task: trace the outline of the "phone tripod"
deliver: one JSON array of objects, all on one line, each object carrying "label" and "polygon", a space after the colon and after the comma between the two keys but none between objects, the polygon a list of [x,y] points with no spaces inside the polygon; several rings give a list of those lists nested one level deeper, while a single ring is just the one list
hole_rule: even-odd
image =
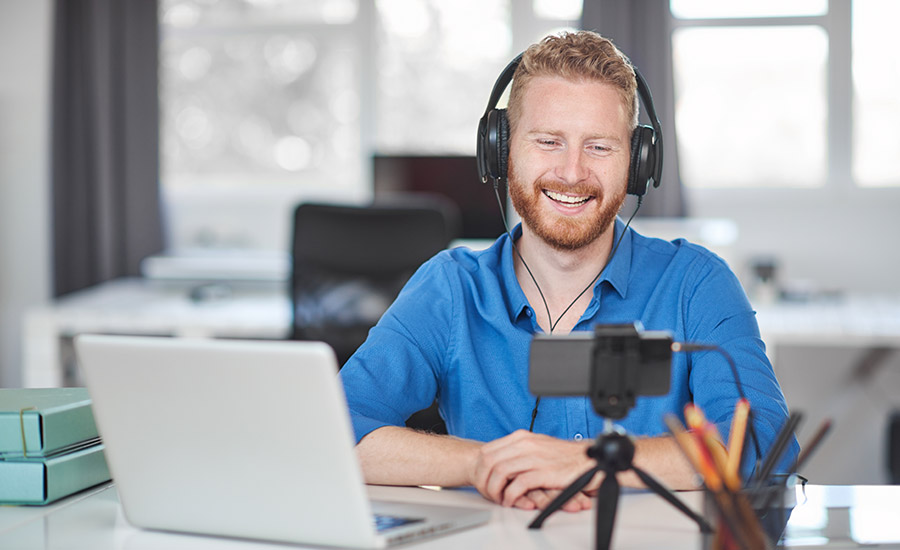
[{"label": "phone tripod", "polygon": [[539,529],[546,519],[580,491],[601,471],[605,474],[597,493],[596,518],[596,550],[604,550],[609,548],[619,499],[620,487],[616,474],[620,472],[633,471],[648,488],[696,522],[702,532],[711,534],[712,528],[706,520],[689,508],[670,491],[649,474],[633,464],[635,448],[633,442],[627,435],[614,431],[610,420],[606,420],[605,432],[599,435],[596,442],[588,451],[588,456],[596,460],[596,466],[587,471],[556,497],[535,519],[529,526],[530,529]]},{"label": "phone tripod", "polygon": [[[671,361],[671,337],[645,334],[639,322],[620,325],[599,325],[595,327],[591,357],[589,386],[584,390],[597,414],[605,419],[604,429],[587,453],[597,464],[583,474],[557,496],[529,525],[529,529],[539,529],[547,518],[586,486],[600,471],[605,475],[597,492],[596,527],[596,550],[608,550],[611,540],[620,491],[618,472],[633,471],[647,487],[696,522],[702,532],[711,534],[712,528],[708,522],[689,508],[665,487],[649,474],[633,464],[635,445],[628,436],[613,429],[612,419],[623,419],[635,405],[637,395],[662,395],[668,393]],[[649,374],[652,365],[663,365],[664,380],[657,380]]]}]

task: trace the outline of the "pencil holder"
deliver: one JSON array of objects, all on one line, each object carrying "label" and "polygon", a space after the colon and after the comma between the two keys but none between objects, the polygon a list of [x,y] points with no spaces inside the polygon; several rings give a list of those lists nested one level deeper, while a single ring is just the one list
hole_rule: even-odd
[{"label": "pencil holder", "polygon": [[775,547],[781,538],[793,510],[796,505],[796,494],[797,476],[778,475],[773,477],[773,483],[758,489],[749,489],[745,490],[752,506],[767,537],[773,543],[771,547]]},{"label": "pencil holder", "polygon": [[723,491],[714,492],[708,489],[704,491],[703,514],[713,529],[712,533],[704,533],[702,537],[702,550],[741,550],[749,545],[740,543],[745,537],[741,518],[738,512],[736,495],[728,494]]},{"label": "pencil holder", "polygon": [[713,533],[704,534],[702,546],[703,550],[741,550],[745,548],[753,550],[775,548],[790,517],[791,512],[796,503],[795,488],[796,480],[794,476],[775,476],[772,483],[759,487],[748,487],[736,493],[723,490],[715,492],[708,490],[704,491],[703,514],[713,527]]}]

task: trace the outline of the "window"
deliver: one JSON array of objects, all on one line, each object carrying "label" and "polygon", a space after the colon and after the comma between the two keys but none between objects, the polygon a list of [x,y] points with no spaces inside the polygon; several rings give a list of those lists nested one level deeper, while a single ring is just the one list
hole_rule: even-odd
[{"label": "window", "polygon": [[871,187],[900,186],[900,163],[889,161],[900,148],[900,136],[886,129],[900,125],[900,102],[895,91],[900,81],[900,62],[883,41],[893,31],[890,25],[900,13],[900,6],[890,0],[855,0],[851,3],[834,0],[782,0],[718,2],[711,0],[671,0],[676,126],[682,179],[690,188],[816,188],[842,186]]},{"label": "window", "polygon": [[670,9],[674,16],[683,19],[712,19],[735,18],[812,16],[823,15],[827,13],[828,0],[732,0],[725,2],[718,0],[670,0]]},{"label": "window", "polygon": [[287,250],[290,210],[299,200],[359,201],[371,196],[371,159],[373,154],[474,154],[476,128],[496,76],[516,52],[547,33],[578,25],[582,0],[535,0],[531,3],[508,0],[234,0],[161,0],[160,89],[161,121],[161,181],[170,249],[217,248]]},{"label": "window", "polygon": [[252,179],[258,183],[313,182],[339,187],[359,177],[360,46],[354,38],[358,5],[354,0],[331,2],[223,2],[212,4],[176,0],[162,3],[161,82],[163,181],[169,187],[233,184]]},{"label": "window", "polygon": [[676,127],[681,155],[681,173],[685,181],[696,187],[737,186],[787,186],[810,187],[824,184],[826,175],[826,85],[827,36],[819,26],[764,27],[706,27],[679,29],[673,34],[673,56],[677,67],[675,87],[677,96]]},{"label": "window", "polygon": [[418,0],[377,0],[378,18],[375,127],[375,148],[381,153],[444,153],[473,154],[477,122],[484,110],[492,81],[512,53],[512,34],[509,1],[464,0],[425,2]]},{"label": "window", "polygon": [[160,81],[161,185],[169,250],[179,252],[198,248],[287,250],[291,206],[302,197],[360,196],[363,169],[361,132],[364,49],[361,14],[366,3],[355,0],[222,0],[216,3],[198,0],[163,0],[160,4]]},{"label": "window", "polygon": [[900,163],[896,160],[900,145],[900,135],[896,132],[900,122],[900,57],[885,41],[896,32],[895,24],[900,18],[900,3],[881,0],[856,0],[853,5],[852,68],[853,96],[853,154],[852,173],[855,183],[864,187],[900,186]]}]

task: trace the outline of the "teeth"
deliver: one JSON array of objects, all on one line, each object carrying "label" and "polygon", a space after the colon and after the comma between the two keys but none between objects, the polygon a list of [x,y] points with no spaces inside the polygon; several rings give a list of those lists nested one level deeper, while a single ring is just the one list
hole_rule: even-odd
[{"label": "teeth", "polygon": [[548,190],[544,190],[545,195],[554,200],[566,204],[575,206],[580,205],[588,201],[591,197],[574,197],[562,194]]}]

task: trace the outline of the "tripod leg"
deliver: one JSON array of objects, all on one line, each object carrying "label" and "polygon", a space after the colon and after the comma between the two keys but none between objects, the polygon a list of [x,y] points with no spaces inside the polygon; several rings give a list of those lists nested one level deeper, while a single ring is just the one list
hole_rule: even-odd
[{"label": "tripod leg", "polygon": [[620,490],[620,486],[616,477],[615,472],[608,472],[600,486],[597,495],[596,530],[596,550],[609,550],[617,509]]},{"label": "tripod leg", "polygon": [[553,513],[559,509],[589,483],[600,470],[599,468],[595,467],[586,472],[572,483],[557,496],[532,522],[528,527],[530,529],[540,529],[544,521]]},{"label": "tripod leg", "polygon": [[713,530],[709,523],[702,517],[689,508],[668,489],[662,485],[648,473],[637,467],[632,465],[631,469],[635,472],[644,484],[654,492],[696,522],[702,532],[710,534]]}]

